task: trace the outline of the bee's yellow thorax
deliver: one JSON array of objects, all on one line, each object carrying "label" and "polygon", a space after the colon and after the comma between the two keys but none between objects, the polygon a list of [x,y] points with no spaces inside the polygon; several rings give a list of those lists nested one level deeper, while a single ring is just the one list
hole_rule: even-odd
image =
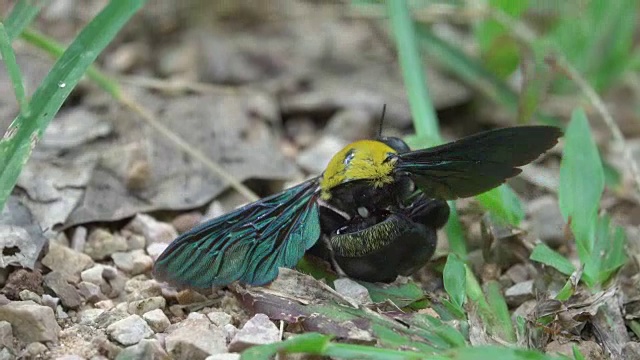
[{"label": "bee's yellow thorax", "polygon": [[356,180],[371,180],[373,186],[379,187],[385,184],[391,183],[394,180],[391,174],[396,160],[385,161],[390,155],[398,153],[383,142],[371,140],[361,140],[350,144],[334,155],[330,161],[320,180],[321,198],[327,200],[331,198],[331,189],[345,182]]}]

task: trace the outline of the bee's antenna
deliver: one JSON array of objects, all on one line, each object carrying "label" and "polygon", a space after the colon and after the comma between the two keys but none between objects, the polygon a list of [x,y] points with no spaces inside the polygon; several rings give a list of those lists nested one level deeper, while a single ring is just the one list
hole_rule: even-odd
[{"label": "bee's antenna", "polygon": [[383,104],[382,112],[380,117],[379,124],[378,138],[382,138],[383,122],[385,116],[386,110],[386,104]]}]

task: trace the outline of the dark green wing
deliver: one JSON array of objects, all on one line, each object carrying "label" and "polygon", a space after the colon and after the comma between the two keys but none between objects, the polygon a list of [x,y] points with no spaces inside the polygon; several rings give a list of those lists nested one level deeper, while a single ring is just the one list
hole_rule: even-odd
[{"label": "dark green wing", "polygon": [[394,171],[398,177],[408,173],[419,189],[428,196],[448,200],[472,196],[489,190],[502,184],[506,179],[519,174],[521,170],[517,167],[527,164],[555,145],[562,134],[560,128],[549,126],[521,126],[487,131],[436,147],[398,154]]},{"label": "dark green wing", "polygon": [[176,285],[194,288],[207,288],[213,286],[222,286],[237,280],[252,285],[260,285],[270,282],[277,276],[279,267],[293,268],[304,254],[320,237],[319,211],[316,199],[317,195],[318,182],[316,178],[250,204],[202,224],[184,233],[171,243],[155,262],[153,275],[158,279]]}]

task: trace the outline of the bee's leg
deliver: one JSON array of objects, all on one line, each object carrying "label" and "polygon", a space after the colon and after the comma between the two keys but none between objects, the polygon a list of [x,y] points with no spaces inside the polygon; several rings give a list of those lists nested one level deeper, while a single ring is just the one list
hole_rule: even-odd
[{"label": "bee's leg", "polygon": [[439,229],[443,227],[449,219],[450,209],[446,201],[437,199],[430,199],[423,195],[420,195],[407,210],[406,215],[413,221],[431,228]]},{"label": "bee's leg", "polygon": [[322,235],[319,241],[314,244],[311,248],[307,250],[306,254],[322,259],[330,264],[339,277],[346,277],[345,273],[336,262],[334,252],[328,239],[329,239],[330,234],[335,233],[336,230],[344,226],[349,219],[347,215],[323,203],[320,209],[321,225]]},{"label": "bee's leg", "polygon": [[332,266],[332,267],[337,274],[340,278],[344,277],[348,277],[348,276],[345,272],[340,266],[336,260],[335,255],[335,253],[331,246],[328,236],[323,236],[321,241],[324,243],[327,248],[329,252],[329,259],[328,259]]}]

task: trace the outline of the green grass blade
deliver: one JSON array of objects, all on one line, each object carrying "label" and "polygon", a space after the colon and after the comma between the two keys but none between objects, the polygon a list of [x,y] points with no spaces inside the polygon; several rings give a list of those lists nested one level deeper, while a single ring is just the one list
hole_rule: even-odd
[{"label": "green grass blade", "polygon": [[575,270],[575,268],[568,259],[563,256],[552,249],[544,243],[540,243],[535,247],[530,256],[530,259],[554,268],[560,272],[566,275],[571,275]]},{"label": "green grass blade", "polygon": [[489,305],[493,310],[493,314],[495,318],[495,322],[491,325],[493,326],[492,333],[500,334],[503,339],[512,343],[516,343],[516,337],[515,330],[512,324],[509,310],[504,297],[501,292],[499,283],[495,281],[491,281],[486,284],[487,298]]},{"label": "green grass blade", "polygon": [[0,209],[3,207],[15,184],[22,168],[30,156],[32,150],[48,125],[87,69],[90,65],[136,11],[143,6],[145,0],[116,1],[109,3],[81,32],[56,63],[32,96],[29,116],[19,115],[13,122],[4,137],[0,142]]},{"label": "green grass blade", "polygon": [[12,83],[15,95],[20,107],[20,114],[24,117],[28,116],[28,104],[25,93],[21,72],[16,60],[15,52],[13,50],[10,39],[3,24],[0,22],[0,54],[5,65],[11,81]]},{"label": "green grass blade", "polygon": [[496,346],[466,347],[454,348],[439,354],[425,352],[407,351],[388,349],[371,346],[331,342],[331,336],[323,335],[316,333],[307,333],[294,336],[284,341],[252,347],[244,351],[241,355],[241,360],[268,360],[279,354],[287,354],[302,353],[346,359],[396,360],[427,359],[452,360],[493,360],[497,359],[514,360],[551,360],[560,358],[546,355],[534,350],[500,347]]},{"label": "green grass blade", "polygon": [[464,263],[454,254],[449,254],[444,268],[443,275],[444,288],[449,295],[452,303],[454,305],[463,312],[463,306],[466,300],[466,276]]},{"label": "green grass blade", "polygon": [[437,36],[425,25],[418,24],[416,27],[418,35],[424,50],[430,57],[435,59],[463,81],[503,106],[515,113],[518,107],[518,95],[513,91],[502,81],[488,70],[479,62],[473,59],[468,56],[458,48],[448,43]]},{"label": "green grass blade", "polygon": [[455,201],[449,201],[450,215],[447,223],[445,229],[449,246],[450,251],[458,256],[462,260],[466,261],[467,257],[466,238],[465,240],[464,231],[460,222],[457,211]]},{"label": "green grass blade", "polygon": [[496,188],[476,196],[476,198],[482,206],[491,212],[495,220],[514,226],[517,226],[524,219],[525,215],[521,202],[516,193],[507,185],[504,184]]},{"label": "green grass blade", "polygon": [[624,248],[626,241],[626,237],[623,229],[611,223],[611,219],[609,215],[604,215],[598,219],[594,239],[594,247],[588,262],[590,266],[585,265],[585,272],[589,271],[591,275],[596,279],[599,285],[607,281],[615,271],[625,263],[626,259]]},{"label": "green grass blade", "polygon": [[592,259],[594,249],[595,233],[599,203],[604,187],[604,175],[602,165],[597,147],[592,137],[588,121],[586,115],[582,109],[575,109],[565,134],[565,146],[560,168],[559,206],[564,219],[569,223],[576,240],[578,254],[585,267],[583,279],[589,286],[593,285],[598,267]]},{"label": "green grass blade", "polygon": [[[32,29],[27,28],[22,32],[21,37],[27,42],[43,50],[55,58],[59,58],[64,53],[65,49],[62,44],[51,38]],[[96,83],[102,89],[117,99],[121,98],[122,91],[118,82],[112,79],[92,65],[86,71],[86,76]]]},{"label": "green grass blade", "polygon": [[8,38],[12,41],[27,27],[38,14],[45,3],[45,0],[19,0],[15,5],[9,15],[4,22]]},{"label": "green grass blade", "polygon": [[440,141],[439,126],[435,110],[428,92],[426,77],[417,44],[413,20],[410,14],[409,6],[405,0],[389,0],[387,3],[391,26],[395,35],[400,64],[411,109],[416,134],[419,138],[428,139],[432,141]]},{"label": "green grass blade", "polygon": [[[458,48],[448,43],[432,33],[428,26],[421,24],[417,24],[416,28],[420,44],[429,57],[433,59],[446,68],[462,81],[474,88],[498,104],[503,106],[517,117],[519,106],[519,99],[518,94],[511,89],[507,84],[488,70],[478,61],[471,58]],[[541,113],[534,113],[536,119],[542,123],[558,126],[562,123],[557,119]]]}]

